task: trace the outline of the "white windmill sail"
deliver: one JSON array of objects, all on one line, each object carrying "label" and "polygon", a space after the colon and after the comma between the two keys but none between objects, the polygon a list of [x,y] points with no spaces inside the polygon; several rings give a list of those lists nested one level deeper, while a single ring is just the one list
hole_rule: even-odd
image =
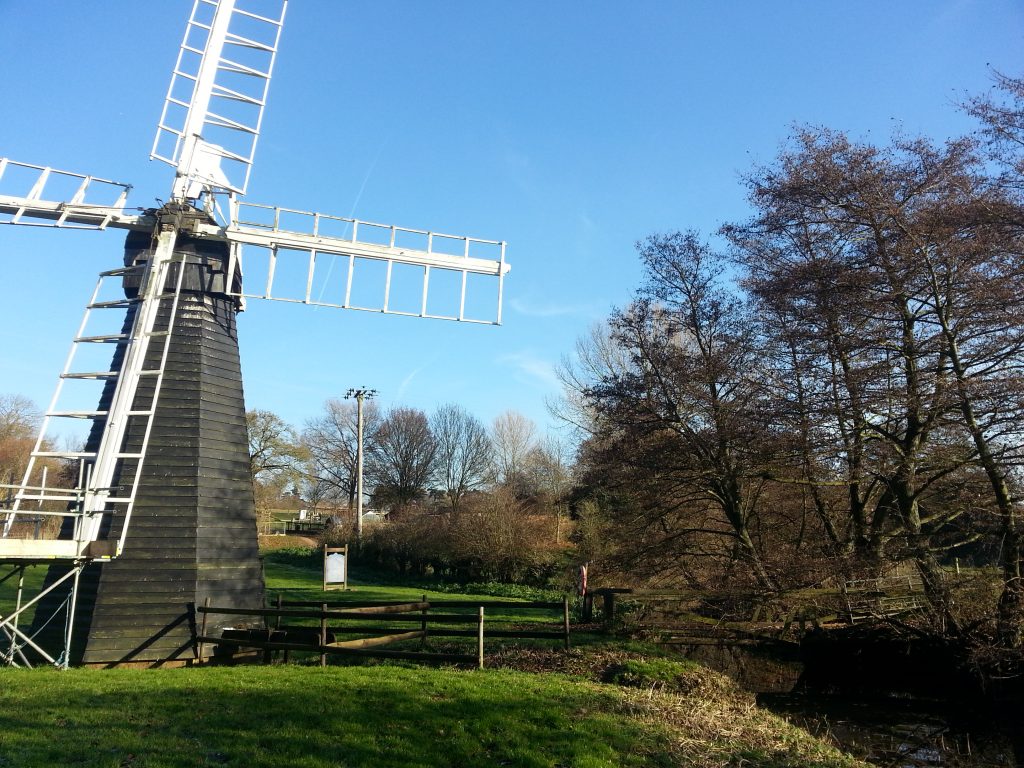
[{"label": "white windmill sail", "polygon": [[[63,228],[104,229],[109,226],[125,228],[144,227],[140,216],[127,210],[125,205],[132,186],[100,178],[38,165],[17,162],[0,156],[0,223]],[[71,198],[63,201],[50,198],[48,192],[58,185],[66,187],[69,183],[74,189]]]},{"label": "white windmill sail", "polygon": [[237,0],[195,0],[171,79],[150,157],[175,166],[176,172],[173,194],[174,199],[197,198],[202,191],[217,190],[245,194],[262,122],[263,113],[287,5],[286,1],[271,4],[273,13],[264,10],[267,3],[242,2]]}]

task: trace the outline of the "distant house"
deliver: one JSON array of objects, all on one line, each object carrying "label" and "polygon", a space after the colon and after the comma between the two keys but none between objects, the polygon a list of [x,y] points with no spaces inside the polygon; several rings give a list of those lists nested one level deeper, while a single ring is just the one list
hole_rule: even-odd
[{"label": "distant house", "polygon": [[386,522],[389,515],[388,511],[384,510],[364,510],[363,519],[364,524],[373,524]]}]

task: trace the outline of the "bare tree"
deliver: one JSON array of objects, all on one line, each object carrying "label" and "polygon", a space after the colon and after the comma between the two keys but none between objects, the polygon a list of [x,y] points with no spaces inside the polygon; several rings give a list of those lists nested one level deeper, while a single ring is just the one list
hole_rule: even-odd
[{"label": "bare tree", "polygon": [[463,499],[468,492],[483,485],[486,481],[491,464],[491,443],[485,427],[477,418],[456,404],[447,404],[438,408],[431,417],[430,423],[437,447],[436,475],[453,511],[457,511]]},{"label": "bare tree", "polygon": [[765,458],[772,434],[761,407],[761,352],[755,323],[744,302],[722,279],[722,258],[690,232],[651,237],[637,246],[648,277],[632,305],[612,315],[610,340],[618,350],[610,355],[596,351],[579,370],[599,374],[584,379],[581,393],[599,428],[582,450],[587,480],[611,499],[625,557],[631,558],[631,568],[680,576],[695,558],[728,569],[740,564],[763,587],[774,588],[777,582],[763,559],[758,502]]},{"label": "bare tree", "polygon": [[568,442],[552,434],[548,434],[529,451],[525,461],[527,481],[530,488],[537,494],[544,497],[551,503],[559,503],[571,488],[573,477],[572,450]]},{"label": "bare tree", "polygon": [[774,588],[776,579],[769,574],[755,540],[765,438],[770,434],[759,406],[762,389],[758,380],[761,352],[752,316],[741,298],[722,282],[723,259],[691,232],[650,237],[637,246],[648,276],[637,301],[612,319],[616,339],[631,355],[635,367],[628,377],[594,387],[592,394],[617,414],[618,424],[666,447],[676,445],[664,466],[679,487],[675,495],[694,509],[715,509],[724,527],[712,522],[703,532],[717,531],[729,544],[734,556],[748,564],[759,585]]},{"label": "bare tree", "polygon": [[415,408],[397,407],[390,410],[376,431],[376,438],[372,447],[367,453],[367,468],[374,487],[373,495],[376,503],[397,506],[410,503],[421,498],[428,488],[434,472],[437,449],[437,442],[431,430],[426,414]]},{"label": "bare tree", "polygon": [[266,528],[273,510],[279,504],[283,494],[290,488],[297,489],[303,475],[303,466],[308,457],[308,453],[296,434],[294,429],[276,414],[266,410],[254,409],[246,413],[250,456],[250,464],[258,519],[262,528]]},{"label": "bare tree", "polygon": [[[942,481],[966,463],[949,422],[953,403],[948,385],[946,347],[934,328],[934,309],[924,298],[918,265],[922,256],[905,234],[946,183],[950,169],[961,164],[968,147],[952,145],[944,154],[919,141],[890,149],[857,144],[838,132],[806,130],[797,137],[795,149],[752,180],[752,197],[761,214],[754,228],[734,240],[746,247],[746,264],[755,276],[751,285],[763,297],[782,286],[792,306],[815,298],[819,317],[837,320],[830,342],[845,364],[843,386],[856,385],[835,415],[840,432],[866,439],[858,447],[878,485],[871,522],[873,552],[903,548],[916,562],[939,615],[952,626],[956,621],[948,609],[948,595],[933,547],[938,533],[963,511],[947,504]],[[825,274],[832,284],[824,292],[818,282]],[[756,283],[759,273],[768,276],[768,283]]]},{"label": "bare tree", "polygon": [[32,401],[23,396],[15,394],[0,395],[0,484],[11,484],[20,482],[26,468],[33,445],[40,414]]},{"label": "bare tree", "polygon": [[1018,193],[1024,192],[1024,77],[1015,77],[993,72],[995,92],[971,98],[963,106],[965,111],[980,122],[983,140],[992,157],[1003,167],[1005,173],[999,180]]},{"label": "bare tree", "polygon": [[266,410],[255,409],[247,412],[246,416],[248,433],[251,472],[254,480],[265,480],[276,473],[294,471],[297,457],[303,455],[295,430],[276,414]]},{"label": "bare tree", "polygon": [[[357,484],[357,404],[347,400],[331,399],[325,402],[322,415],[308,422],[302,437],[310,453],[309,482],[317,488],[318,495],[324,498],[345,499],[350,507],[354,507]],[[364,451],[370,451],[382,418],[375,400],[366,400],[363,407],[364,423]]]},{"label": "bare tree", "polygon": [[[977,288],[972,298],[986,305],[987,332],[982,335],[989,352],[981,357],[991,359],[994,353],[1003,396],[996,399],[1002,419],[1001,429],[992,428],[992,408],[979,408],[986,416],[979,417],[977,399],[991,400],[992,388],[983,385],[994,377],[967,354],[967,361],[959,360],[959,348],[951,344],[953,366],[963,414],[998,506],[1001,562],[1004,586],[999,603],[998,631],[1002,643],[1015,649],[1024,646],[1024,524],[1019,511],[1020,481],[1019,477],[1020,457],[1006,456],[1006,447],[1019,441],[1008,439],[1006,431],[1019,432],[1009,424],[1022,420],[1018,408],[1006,408],[1005,395],[1008,381],[1013,381],[1020,401],[1021,378],[1017,361],[1022,359],[1019,336],[1024,326],[1024,315],[1021,311],[1022,292],[1018,249],[988,248],[984,252],[1004,254],[991,281],[984,271],[970,270]],[[1008,227],[1018,238],[1024,222],[1024,78],[995,73],[996,94],[972,98],[963,108],[980,122],[986,149],[1002,170],[996,186],[1007,198],[999,204],[986,199],[982,218],[990,230],[995,224],[1003,234]],[[949,338],[957,324],[955,316],[943,324],[943,333]],[[975,382],[982,379],[981,389]]]},{"label": "bare tree", "polygon": [[514,410],[507,410],[495,418],[491,428],[491,441],[493,448],[494,476],[497,484],[513,488],[522,483],[526,459],[534,443],[535,425],[528,417]]},{"label": "bare tree", "polygon": [[16,394],[2,394],[0,398],[0,440],[14,437],[19,439],[33,436],[39,419],[39,413],[34,403],[27,397]]},{"label": "bare tree", "polygon": [[554,540],[557,545],[562,543],[562,523],[574,479],[573,452],[569,442],[549,432],[543,440],[536,443],[526,457],[525,480],[535,511],[554,517]]},{"label": "bare tree", "polygon": [[[803,479],[813,485],[823,512],[821,488],[828,481],[846,482],[854,552],[878,559],[914,558],[937,616],[952,633],[960,630],[937,555],[985,535],[986,523],[978,499],[988,477],[990,498],[1004,522],[1003,538],[1013,544],[1004,524],[1013,518],[1009,472],[1022,458],[1017,426],[1022,416],[1020,365],[1023,315],[1019,229],[1012,225],[1014,205],[1005,184],[990,184],[972,140],[958,140],[937,148],[924,140],[900,141],[887,148],[856,144],[840,133],[806,128],[775,166],[759,170],[749,180],[757,216],[749,225],[726,227],[749,274],[747,284],[778,322],[770,331],[791,353],[788,427],[817,423],[816,432],[800,426]],[[1016,640],[1020,643],[1020,611],[1017,607]],[[838,524],[830,535],[841,538]]]},{"label": "bare tree", "polygon": [[555,371],[562,385],[561,396],[547,401],[548,413],[573,430],[577,442],[596,435],[609,425],[603,423],[600,411],[592,407],[588,400],[583,394],[590,384],[607,376],[618,376],[629,370],[630,362],[625,351],[617,345],[612,336],[612,330],[606,321],[593,325],[585,335],[576,340],[574,354],[564,356]]}]

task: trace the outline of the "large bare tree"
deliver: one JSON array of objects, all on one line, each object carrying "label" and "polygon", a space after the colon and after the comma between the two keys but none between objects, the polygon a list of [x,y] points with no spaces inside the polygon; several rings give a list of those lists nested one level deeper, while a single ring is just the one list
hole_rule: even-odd
[{"label": "large bare tree", "polygon": [[367,470],[374,487],[373,495],[375,503],[397,507],[421,499],[427,491],[434,474],[437,452],[437,442],[431,430],[428,418],[421,410],[405,407],[395,407],[390,410],[377,429],[374,444],[368,452],[368,463]]},{"label": "large bare tree", "polygon": [[[898,141],[885,148],[852,142],[841,133],[806,128],[774,166],[757,170],[749,179],[756,216],[749,224],[725,228],[748,272],[747,285],[762,304],[782,354],[780,385],[785,419],[826,529],[841,550],[877,559],[914,558],[938,616],[953,633],[959,629],[937,555],[984,535],[990,527],[977,495],[984,493],[1004,520],[1012,516],[1010,470],[1021,458],[1016,426],[1023,415],[1019,372],[1024,319],[1018,235],[1007,223],[1014,203],[986,177],[973,141],[964,139],[938,147],[924,140]],[[846,484],[848,520],[838,522],[823,490],[830,483]]]},{"label": "large bare tree", "polygon": [[619,515],[623,535],[645,569],[684,570],[682,555],[741,564],[761,587],[774,588],[778,581],[766,565],[759,542],[758,498],[763,482],[761,470],[770,435],[760,407],[760,356],[756,326],[745,304],[722,280],[723,259],[691,232],[652,236],[637,246],[648,277],[634,302],[610,318],[611,339],[620,351],[596,378],[587,382],[581,394],[602,427],[584,451],[592,473],[604,483],[617,478],[621,488],[633,487]]},{"label": "large bare tree", "polygon": [[[963,366],[957,377],[965,421],[972,435],[998,505],[1000,524],[1000,549],[1004,586],[999,605],[999,635],[1004,644],[1017,648],[1024,646],[1024,524],[1020,511],[1020,459],[1008,460],[1003,453],[1005,446],[1016,443],[981,423],[972,402],[971,387],[963,380],[969,376],[969,366]],[[989,156],[1002,169],[995,186],[1006,198],[1001,205],[986,204],[982,219],[1004,232],[1008,229],[1018,238],[1024,225],[1024,78],[995,73],[995,92],[971,99],[965,106],[966,111],[981,123],[983,140]],[[1003,320],[997,308],[987,314],[995,319],[984,336],[996,340],[995,352],[998,356],[1000,335],[1012,335],[1002,345],[1013,363],[1021,359],[1017,336],[1024,324],[1020,311],[1020,302],[1024,296],[1020,286],[1021,268],[1020,249],[996,248],[994,252],[1016,254],[1017,258],[1006,259],[1010,270],[1001,269],[992,281],[982,280],[980,299],[991,298],[993,304],[1003,303],[1008,309]],[[1010,417],[1020,423],[1019,411],[1010,410]],[[994,294],[985,294],[989,285],[997,290]],[[999,369],[1006,370],[1005,361]]]},{"label": "large bare tree", "polygon": [[[353,401],[333,398],[325,401],[322,415],[308,422],[303,433],[303,440],[309,449],[310,461],[307,483],[324,499],[346,500],[350,507],[354,507],[357,488],[357,406]],[[364,452],[372,448],[382,417],[376,401],[366,400],[363,406],[364,432]]]},{"label": "large bare tree", "polygon": [[496,417],[492,423],[490,435],[493,451],[493,471],[496,484],[514,489],[523,483],[527,457],[534,444],[536,427],[532,420],[516,410],[507,410]]},{"label": "large bare tree", "polygon": [[491,443],[484,425],[474,416],[457,404],[448,404],[439,407],[431,416],[430,425],[437,445],[436,466],[436,479],[446,496],[453,511],[458,511],[460,504],[468,492],[484,485],[488,478],[491,465]]},{"label": "large bare tree", "polygon": [[1024,106],[1024,79],[996,76],[996,90],[965,107],[983,126],[977,135],[941,143],[900,137],[882,146],[853,141],[842,132],[801,127],[776,159],[748,175],[752,218],[721,230],[732,246],[730,274],[720,272],[724,259],[688,234],[649,238],[640,248],[648,278],[636,301],[610,318],[610,332],[582,342],[578,362],[563,367],[570,421],[589,435],[581,452],[592,499],[612,511],[617,534],[636,557],[628,566],[694,581],[724,554],[708,542],[734,539],[736,560],[748,564],[762,586],[789,581],[826,559],[838,577],[907,560],[916,565],[940,628],[956,635],[972,626],[954,603],[945,565],[956,554],[1002,565],[1003,587],[996,619],[1002,644],[1024,646],[1024,529],[1020,517],[1024,480]]}]

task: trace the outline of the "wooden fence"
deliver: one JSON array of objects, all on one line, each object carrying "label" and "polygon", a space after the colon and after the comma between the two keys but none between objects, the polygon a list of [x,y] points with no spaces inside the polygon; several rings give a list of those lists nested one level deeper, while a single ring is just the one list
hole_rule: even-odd
[{"label": "wooden fence", "polygon": [[[728,591],[664,590],[619,588],[602,588],[588,594],[584,604],[584,621],[593,621],[594,597],[601,598],[601,620],[606,629],[610,629],[622,620],[630,628],[658,632],[662,642],[682,643],[689,645],[738,645],[757,644],[764,636],[782,636],[796,620],[802,625],[808,616],[790,606],[782,611],[768,606],[763,595]],[[630,604],[626,610],[622,610],[622,603]]]},{"label": "wooden fence", "polygon": [[284,531],[285,535],[315,535],[321,533],[327,526],[326,521],[322,520],[295,520],[287,521],[284,525]]},{"label": "wooden fence", "polygon": [[898,575],[869,579],[850,580],[845,582],[843,591],[846,601],[847,615],[851,624],[858,620],[892,616],[924,608],[926,604],[923,583],[919,575]]},{"label": "wooden fence", "polygon": [[583,609],[584,621],[594,621],[594,596],[601,597],[601,619],[607,629],[624,617],[620,604],[627,602],[634,606],[628,620],[639,627],[672,629],[684,624],[691,629],[702,624],[719,635],[727,635],[730,631],[748,635],[785,635],[795,624],[802,631],[805,627],[840,620],[851,624],[863,617],[884,617],[919,609],[925,604],[920,578],[901,576],[843,582],[839,588],[809,588],[780,592],[673,590],[614,588],[597,589],[586,596]]},{"label": "wooden fence", "polygon": [[[209,606],[209,602],[196,608],[200,625],[195,640],[198,660],[203,661],[206,644],[227,648],[230,653],[242,648],[263,650],[264,662],[271,662],[274,652],[283,652],[286,664],[292,651],[319,654],[321,666],[325,666],[329,655],[411,660],[429,662],[474,664],[482,669],[484,662],[485,610],[557,609],[560,613],[558,624],[538,624],[542,629],[486,629],[486,636],[493,638],[561,639],[566,649],[570,644],[569,604],[567,596],[562,602],[446,601],[431,603],[424,598],[418,602],[385,601],[372,603],[353,601],[334,602],[286,601],[279,594],[275,608],[245,609]],[[265,628],[224,630],[220,637],[206,634],[207,616],[212,614],[256,617],[273,625]],[[475,638],[476,654],[432,653],[425,650],[428,637]],[[384,650],[382,646],[419,639],[420,650]],[[312,621],[316,624],[295,624],[296,621]],[[448,611],[444,613],[431,613],[432,608]],[[471,609],[471,612],[451,612],[460,610]],[[369,635],[354,638],[350,635]]]}]

